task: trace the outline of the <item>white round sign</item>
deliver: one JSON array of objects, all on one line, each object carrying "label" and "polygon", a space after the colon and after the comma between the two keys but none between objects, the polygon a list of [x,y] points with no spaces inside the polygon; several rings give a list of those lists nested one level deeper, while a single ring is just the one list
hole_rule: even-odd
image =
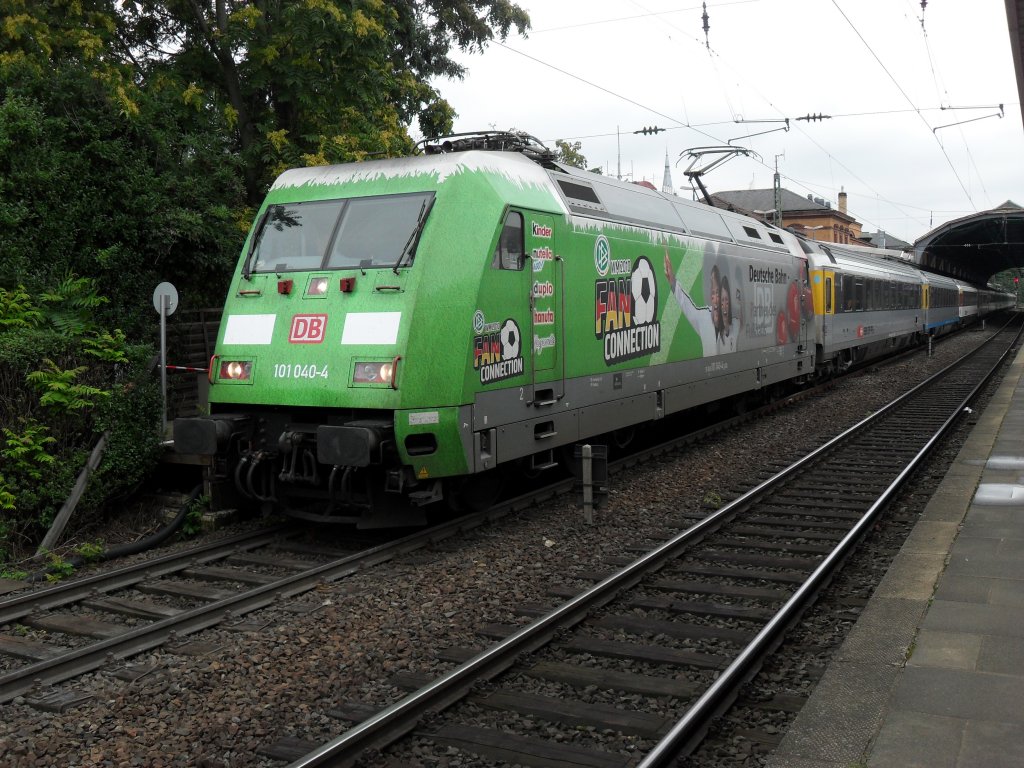
[{"label": "white round sign", "polygon": [[[166,315],[172,315],[176,309],[178,302],[178,293],[175,287],[170,282],[161,282],[156,288],[153,295],[153,305],[158,314],[166,307]],[[166,303],[164,303],[164,297],[166,297]]]}]

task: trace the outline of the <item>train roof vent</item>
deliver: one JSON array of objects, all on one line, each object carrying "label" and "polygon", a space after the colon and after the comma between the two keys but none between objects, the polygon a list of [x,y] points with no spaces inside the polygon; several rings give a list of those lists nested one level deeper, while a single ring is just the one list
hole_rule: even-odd
[{"label": "train roof vent", "polygon": [[784,244],[783,240],[779,234],[773,232],[769,232],[769,238],[774,242],[780,244]]},{"label": "train roof vent", "polygon": [[737,217],[732,217],[725,219],[737,242],[744,242],[756,247],[775,249],[780,249],[784,244],[768,237],[766,228],[749,223],[749,219]]},{"label": "train roof vent", "polygon": [[594,187],[589,184],[556,177],[556,182],[571,206],[576,206],[593,210],[606,210]]}]

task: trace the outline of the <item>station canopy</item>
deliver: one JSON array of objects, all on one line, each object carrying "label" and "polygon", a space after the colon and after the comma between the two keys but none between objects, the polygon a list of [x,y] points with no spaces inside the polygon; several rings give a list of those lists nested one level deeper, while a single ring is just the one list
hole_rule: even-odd
[{"label": "station canopy", "polygon": [[995,274],[1013,268],[1024,268],[1024,208],[1011,201],[1007,201],[997,208],[950,221],[931,231],[914,242],[914,261],[926,269],[974,283],[985,284]]}]

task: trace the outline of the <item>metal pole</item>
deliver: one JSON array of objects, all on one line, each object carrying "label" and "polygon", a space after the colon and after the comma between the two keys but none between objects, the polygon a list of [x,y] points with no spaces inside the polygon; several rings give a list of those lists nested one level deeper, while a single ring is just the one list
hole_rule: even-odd
[{"label": "metal pole", "polygon": [[621,172],[621,150],[620,137],[619,126],[617,126],[617,179],[621,180],[622,177]]},{"label": "metal pole", "polygon": [[162,442],[167,436],[167,375],[166,368],[167,364],[166,353],[166,322],[169,298],[166,294],[160,296],[160,354],[162,409],[162,426],[160,438]]},{"label": "metal pole", "polygon": [[780,228],[782,225],[782,212],[781,189],[781,179],[778,170],[778,156],[784,156],[784,152],[782,155],[775,155],[775,171],[773,179],[774,204],[775,212],[773,218],[774,224]]},{"label": "metal pole", "polygon": [[585,520],[587,524],[593,524],[593,495],[592,448],[590,444],[586,444],[582,446],[582,469],[583,501],[585,516]]}]

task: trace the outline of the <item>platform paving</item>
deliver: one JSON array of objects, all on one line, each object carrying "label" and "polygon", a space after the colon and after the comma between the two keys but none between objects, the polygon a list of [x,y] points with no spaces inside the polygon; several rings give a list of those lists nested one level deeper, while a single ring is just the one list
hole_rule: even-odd
[{"label": "platform paving", "polygon": [[1024,352],[1020,352],[914,529],[813,694],[766,765],[770,768],[1016,768],[1024,765]]}]

